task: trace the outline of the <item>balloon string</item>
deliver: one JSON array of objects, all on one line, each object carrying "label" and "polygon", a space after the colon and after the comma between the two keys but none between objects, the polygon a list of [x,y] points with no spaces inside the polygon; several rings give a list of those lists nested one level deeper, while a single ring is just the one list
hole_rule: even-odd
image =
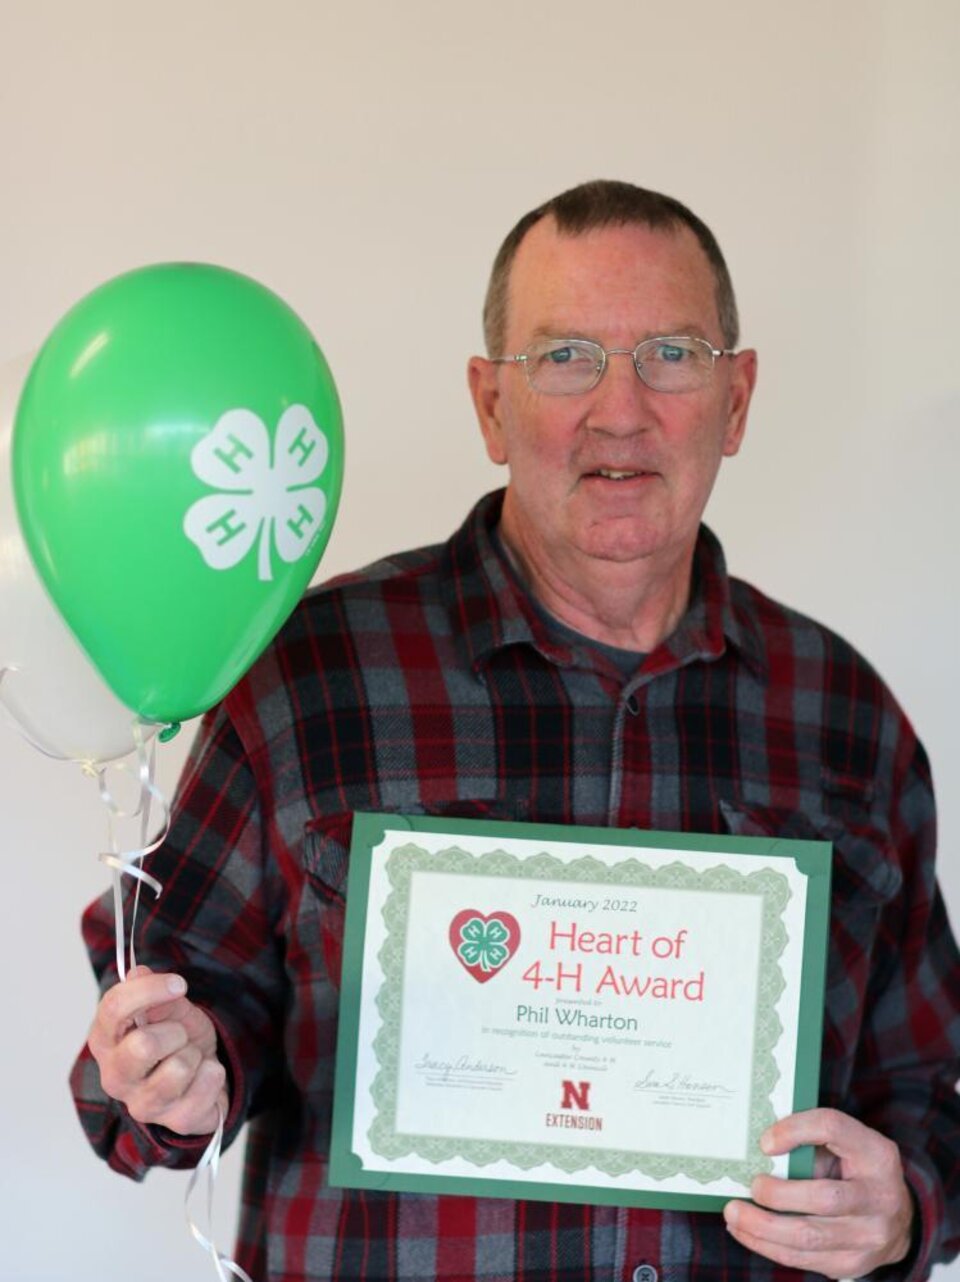
[{"label": "balloon string", "polygon": [[[184,1201],[185,1214],[189,1230],[199,1245],[211,1255],[219,1282],[227,1282],[225,1269],[243,1282],[253,1282],[243,1268],[217,1249],[213,1236],[213,1199],[221,1152],[224,1129],[224,1118],[222,1110],[218,1107],[218,1122],[217,1127],[197,1166],[191,1174]],[[205,1173],[206,1191],[206,1219],[208,1236],[200,1228],[191,1214],[190,1203],[194,1190]]]},{"label": "balloon string", "polygon": [[[156,740],[151,741],[149,753],[144,742],[141,723],[135,721],[132,730],[137,753],[138,799],[133,811],[124,811],[112,794],[107,783],[107,768],[92,761],[80,762],[82,771],[97,782],[100,797],[107,811],[109,851],[99,853],[99,860],[112,869],[114,917],[117,971],[121,982],[127,979],[123,877],[132,877],[136,882],[129,934],[129,971],[136,968],[135,939],[136,923],[142,887],[146,885],[158,898],[162,891],[162,884],[142,868],[143,860],[162,845],[170,830],[170,812],[166,799],[156,785]],[[190,1178],[184,1201],[187,1224],[193,1237],[211,1256],[219,1282],[227,1282],[225,1270],[244,1282],[253,1282],[244,1269],[218,1250],[213,1239],[213,1204],[224,1130],[224,1116],[219,1106],[217,1128]],[[51,759],[60,759],[41,745],[27,727],[0,700],[0,714],[22,738],[43,755]],[[190,1213],[190,1199],[204,1173],[206,1177],[206,1215],[209,1237],[200,1229]],[[121,850],[116,831],[116,820],[140,817],[139,847]],[[162,815],[161,832],[149,843],[148,839],[153,801],[158,804]],[[15,665],[0,666],[0,686],[7,676],[18,671]],[[126,762],[116,762],[112,767],[121,773],[130,770]],[[141,1027],[144,1019],[140,1015],[136,1021]]]},{"label": "balloon string", "polygon": [[[126,812],[119,804],[108,787],[107,768],[88,763],[83,764],[84,772],[96,780],[101,800],[107,809],[109,850],[100,854],[98,859],[113,870],[113,892],[117,973],[122,982],[128,977],[125,921],[123,899],[123,878],[128,875],[137,882],[129,931],[129,971],[136,967],[135,942],[136,922],[142,886],[146,884],[158,898],[163,889],[161,883],[142,868],[143,860],[161,846],[170,829],[170,813],[166,800],[155,784],[156,766],[156,745],[154,740],[148,749],[144,741],[141,725],[135,722],[133,732],[137,755],[138,799],[134,808]],[[117,819],[140,818],[140,844],[132,849],[121,849],[116,830]],[[157,803],[162,815],[160,832],[152,841],[148,841],[153,801]],[[125,773],[130,769],[126,761],[113,764],[113,769]]]},{"label": "balloon string", "polygon": [[[141,726],[137,724],[132,728],[137,751],[137,765],[140,790],[137,805],[129,813],[122,810],[108,788],[105,768],[88,770],[97,780],[101,798],[107,809],[111,850],[98,857],[113,870],[113,881],[117,968],[122,982],[127,976],[124,940],[125,934],[122,883],[124,875],[133,877],[137,883],[132,912],[129,936],[129,970],[136,968],[135,931],[141,889],[146,884],[158,897],[162,891],[162,884],[143,869],[142,861],[162,844],[170,830],[170,813],[166,800],[156,785],[156,740],[152,741],[148,752],[144,742]],[[248,1274],[230,1258],[218,1250],[213,1239],[213,1204],[224,1130],[223,1111],[218,1107],[218,1123],[215,1132],[190,1178],[184,1200],[188,1228],[199,1245],[210,1254],[219,1282],[228,1282],[225,1270],[244,1282],[253,1282]],[[140,845],[133,850],[120,851],[115,832],[115,822],[118,818],[140,818]],[[205,1174],[206,1188],[206,1218],[209,1236],[200,1229],[190,1213],[190,1201],[195,1188]],[[161,808],[163,818],[160,833],[152,842],[148,842],[152,804],[155,800]],[[115,764],[115,770],[125,770],[126,762]]]},{"label": "balloon string", "polygon": [[[155,784],[156,762],[155,740],[147,754],[141,721],[133,720],[132,733],[137,753],[140,791],[137,804],[132,811],[123,811],[112,795],[106,783],[106,768],[90,760],[78,762],[84,773],[97,781],[101,799],[107,808],[109,851],[99,854],[100,861],[112,868],[117,968],[120,980],[126,979],[124,912],[122,898],[122,878],[129,875],[137,881],[130,932],[130,970],[136,966],[134,936],[142,885],[147,885],[158,897],[162,890],[161,883],[143,870],[141,861],[162,844],[169,830],[169,807]],[[27,724],[0,698],[0,715],[30,746],[49,759],[59,760],[58,755],[47,750]],[[115,819],[140,817],[140,846],[131,850],[121,850],[115,829]],[[147,843],[152,800],[157,801],[163,814],[162,831],[152,843]],[[0,666],[0,688],[9,676],[20,671],[16,664]],[[127,762],[116,762],[112,767],[118,771],[127,771]]]}]

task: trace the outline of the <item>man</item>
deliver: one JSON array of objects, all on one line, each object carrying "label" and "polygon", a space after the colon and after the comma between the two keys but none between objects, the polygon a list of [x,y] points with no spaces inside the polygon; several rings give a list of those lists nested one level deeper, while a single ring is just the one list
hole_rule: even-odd
[{"label": "man", "polygon": [[[447,545],[397,556],[308,597],[265,657],[206,721],[181,787],[175,828],[151,868],[166,886],[137,947],[152,967],[110,988],[111,920],[105,904],[89,911],[85,933],[106,992],[73,1079],[82,1119],[98,1152],[136,1178],[151,1165],[193,1165],[222,1107],[230,1137],[251,1117],[239,1262],[258,1279],[614,1279],[857,1276],[920,1278],[959,1248],[960,1114],[955,1093],[960,966],[933,877],[933,810],[927,761],[902,713],[870,667],[837,637],[726,575],[719,544],[699,522],[722,459],[740,449],[756,372],[756,353],[737,350],[737,312],[724,260],[709,230],[678,202],[622,183],[591,183],[560,196],[518,223],[496,260],[485,312],[488,357],[470,360],[469,382],[490,458],[510,467],[506,494],[487,496]],[[819,835],[835,842],[835,872],[820,1108],[780,1120],[763,1137],[768,1154],[819,1145],[816,1179],[790,1182],[764,1176],[722,1216],[343,1191],[325,1185],[350,816],[360,809],[713,832]]]}]

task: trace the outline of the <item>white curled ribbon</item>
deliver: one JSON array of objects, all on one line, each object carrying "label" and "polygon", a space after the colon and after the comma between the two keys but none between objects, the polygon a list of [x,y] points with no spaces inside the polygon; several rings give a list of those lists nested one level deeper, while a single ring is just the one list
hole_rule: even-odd
[{"label": "white curled ribbon", "polygon": [[[162,884],[142,868],[143,860],[163,844],[170,830],[170,813],[168,803],[156,784],[156,738],[147,750],[140,721],[132,724],[132,736],[136,745],[139,794],[133,810],[123,810],[110,790],[107,780],[107,769],[129,774],[130,767],[123,761],[104,766],[91,761],[79,762],[84,774],[96,781],[101,799],[107,810],[109,850],[100,854],[99,860],[112,869],[117,971],[121,982],[127,978],[125,921],[123,899],[123,878],[128,875],[137,881],[129,933],[129,971],[136,968],[135,932],[141,889],[145,884],[158,898],[162,891]],[[224,1113],[218,1108],[218,1125],[190,1178],[183,1202],[189,1231],[201,1247],[211,1255],[219,1282],[227,1282],[227,1271],[242,1282],[253,1282],[243,1268],[218,1250],[213,1239],[213,1204],[224,1131]],[[0,700],[0,716],[33,748],[49,759],[61,759],[43,747],[31,730]],[[209,1236],[203,1232],[191,1215],[190,1202],[197,1184],[206,1175],[206,1216]],[[121,849],[116,831],[116,820],[140,819],[140,845],[131,849]],[[162,817],[158,835],[148,842],[152,809],[155,801]],[[8,674],[19,671],[15,665],[0,666],[0,685]]]},{"label": "white curled ribbon", "polygon": [[[108,838],[111,849],[98,857],[113,870],[113,882],[117,970],[120,980],[126,979],[125,932],[121,881],[126,874],[138,881],[130,930],[130,970],[135,967],[134,933],[141,886],[146,884],[158,897],[162,890],[161,882],[144,871],[141,861],[162,844],[169,830],[169,807],[155,783],[156,749],[153,741],[148,755],[143,736],[142,722],[134,719],[131,729],[137,753],[140,789],[137,803],[132,811],[124,811],[117,803],[106,784],[106,772],[110,768],[122,773],[130,770],[126,762],[113,763],[112,767],[99,765],[93,761],[78,761],[83,773],[97,782],[101,799],[108,810]],[[59,756],[45,748],[31,728],[4,703],[0,700],[0,715],[29,745],[48,759],[61,760]],[[121,850],[116,835],[114,820],[140,817],[140,846],[129,850]],[[151,804],[154,800],[159,804],[163,817],[160,834],[151,842],[147,841],[150,824]],[[0,685],[10,675],[20,670],[14,663],[0,667]]]},{"label": "white curled ribbon", "polygon": [[[100,861],[112,869],[117,971],[121,982],[126,979],[128,971],[126,963],[126,936],[123,899],[123,878],[128,875],[137,881],[129,932],[129,970],[136,967],[135,940],[136,921],[142,886],[146,885],[158,898],[162,891],[162,884],[142,868],[143,860],[163,844],[170,829],[170,811],[165,798],[156,785],[156,740],[151,741],[149,749],[145,743],[140,723],[135,723],[132,728],[137,754],[136,768],[140,794],[132,810],[123,810],[108,787],[107,772],[111,768],[120,773],[129,773],[130,767],[123,761],[107,766],[83,765],[84,772],[96,780],[101,799],[108,812],[108,836],[110,850],[99,854]],[[116,820],[140,817],[140,845],[129,849],[121,849],[116,830]],[[148,842],[153,802],[158,805],[162,817],[158,834]]]},{"label": "white curled ribbon", "polygon": [[[107,808],[111,850],[100,854],[99,859],[113,870],[117,970],[121,980],[125,980],[128,973],[125,966],[125,927],[122,890],[123,876],[133,877],[137,881],[129,933],[129,970],[136,968],[134,936],[141,889],[146,884],[158,897],[162,891],[162,884],[143,869],[142,861],[163,843],[170,829],[170,812],[166,800],[156,785],[156,739],[152,741],[148,750],[144,742],[141,728],[138,723],[133,729],[137,752],[137,769],[140,792],[133,810],[123,811],[107,787],[106,767],[89,770],[97,781],[101,798]],[[184,1199],[184,1207],[188,1228],[199,1245],[210,1254],[219,1282],[227,1282],[225,1270],[244,1282],[253,1282],[248,1274],[230,1258],[218,1250],[213,1239],[213,1203],[224,1132],[224,1116],[218,1106],[218,1125],[190,1178]],[[120,850],[114,826],[116,819],[132,819],[138,817],[140,821],[140,846],[130,850]],[[190,1201],[196,1186],[205,1174],[208,1235],[204,1233],[190,1214]],[[162,815],[161,831],[152,841],[148,841],[153,801],[159,805]],[[122,772],[127,769],[126,763],[120,762],[113,767]]]},{"label": "white curled ribbon", "polygon": [[[226,1272],[230,1273],[243,1282],[253,1281],[241,1266],[219,1251],[213,1238],[213,1199],[221,1152],[224,1129],[224,1117],[222,1111],[218,1106],[218,1125],[197,1166],[191,1175],[185,1197],[184,1206],[189,1231],[200,1246],[209,1253],[214,1264],[219,1282],[227,1282]],[[204,1174],[206,1187],[206,1213],[207,1233],[203,1232],[194,1219],[190,1210],[190,1199]]]}]

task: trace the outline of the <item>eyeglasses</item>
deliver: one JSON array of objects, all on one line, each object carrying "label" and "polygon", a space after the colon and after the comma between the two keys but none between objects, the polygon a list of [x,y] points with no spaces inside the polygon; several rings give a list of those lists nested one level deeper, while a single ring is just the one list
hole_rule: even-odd
[{"label": "eyeglasses", "polygon": [[717,359],[735,355],[734,349],[716,349],[705,339],[682,336],[652,337],[639,343],[635,349],[605,349],[598,343],[588,339],[543,338],[529,345],[523,353],[493,358],[492,363],[522,364],[529,386],[542,394],[559,396],[582,394],[594,388],[603,376],[609,355],[623,354],[632,356],[637,373],[644,384],[655,390],[670,393],[690,392],[703,388],[710,382]]}]

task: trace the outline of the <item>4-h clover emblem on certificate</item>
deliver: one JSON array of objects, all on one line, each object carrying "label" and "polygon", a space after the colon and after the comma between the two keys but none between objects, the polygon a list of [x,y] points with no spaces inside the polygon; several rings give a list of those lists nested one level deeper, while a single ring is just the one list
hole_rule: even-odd
[{"label": "4-h clover emblem on certificate", "polygon": [[486,915],[474,909],[466,909],[457,913],[451,922],[449,932],[450,945],[464,969],[478,982],[485,983],[501,970],[517,950],[520,940],[520,927],[515,917],[510,912],[496,911]]}]

